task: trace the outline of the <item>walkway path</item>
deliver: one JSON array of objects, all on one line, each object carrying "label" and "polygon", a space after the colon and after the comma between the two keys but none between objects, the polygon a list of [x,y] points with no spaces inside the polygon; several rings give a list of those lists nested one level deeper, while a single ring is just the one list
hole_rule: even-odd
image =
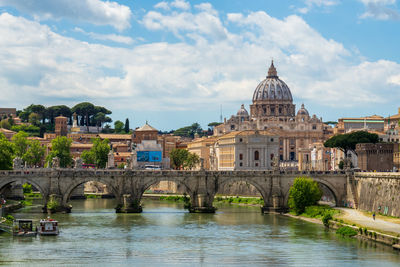
[{"label": "walkway path", "polygon": [[343,214],[339,217],[345,220],[348,220],[354,223],[368,228],[372,228],[377,230],[381,230],[386,232],[390,232],[400,234],[400,224],[386,221],[378,218],[375,219],[377,220],[373,220],[372,216],[370,217],[364,215],[361,211],[353,209],[345,208],[337,208],[342,211],[343,211]]}]

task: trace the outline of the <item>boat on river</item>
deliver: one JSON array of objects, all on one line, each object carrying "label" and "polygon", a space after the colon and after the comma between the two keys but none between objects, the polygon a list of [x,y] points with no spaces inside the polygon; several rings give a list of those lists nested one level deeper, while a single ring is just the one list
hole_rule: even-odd
[{"label": "boat on river", "polygon": [[13,226],[13,235],[16,236],[32,237],[37,235],[37,231],[35,230],[33,230],[33,221],[29,219],[18,219],[14,221]]},{"label": "boat on river", "polygon": [[38,234],[41,235],[57,235],[59,234],[58,221],[54,220],[49,217],[46,219],[44,219],[40,220],[38,230]]}]

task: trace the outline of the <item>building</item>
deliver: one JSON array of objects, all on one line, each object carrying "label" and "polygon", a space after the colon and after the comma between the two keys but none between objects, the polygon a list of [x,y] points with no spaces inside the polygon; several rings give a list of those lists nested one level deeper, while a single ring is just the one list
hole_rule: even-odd
[{"label": "building", "polygon": [[371,116],[356,118],[342,118],[338,119],[338,122],[334,129],[334,133],[337,134],[341,134],[360,130],[382,132],[384,131],[385,121],[383,117],[378,115],[375,115]]},{"label": "building", "polygon": [[274,162],[278,163],[277,158],[279,151],[279,137],[266,131],[254,131],[248,130],[246,131],[237,131],[229,133],[219,137],[216,143],[211,147],[210,156],[210,164],[212,170],[266,170],[274,168]]},{"label": "building", "polygon": [[203,159],[203,165],[204,169],[209,170],[211,169],[210,152],[217,141],[219,137],[213,136],[210,136],[206,137],[198,138],[187,144],[187,149],[190,153],[194,153],[198,155],[200,159]]},{"label": "building", "polygon": [[369,143],[361,143],[356,145],[356,152],[358,156],[358,168],[364,171],[389,171],[393,170],[394,164],[394,157],[393,159],[394,151],[394,144],[390,143],[379,143],[375,144]]},{"label": "building", "polygon": [[67,122],[68,118],[63,116],[59,116],[55,118],[55,132],[56,136],[67,136],[68,131],[67,126]]},{"label": "building", "polygon": [[12,118],[16,117],[16,108],[0,108],[0,120],[6,117],[12,117]]},{"label": "building", "polygon": [[17,133],[15,132],[4,128],[0,128],[0,133],[4,134],[6,138],[10,141],[11,141],[12,137]]},{"label": "building", "polygon": [[146,120],[146,124],[139,128],[138,128],[134,131],[133,138],[133,142],[137,144],[141,143],[144,140],[157,140],[158,134],[158,130],[148,124]]},{"label": "building", "polygon": [[224,120],[224,124],[214,127],[214,135],[219,136],[235,131],[258,130],[267,130],[274,135],[279,136],[279,151],[278,155],[281,162],[288,162],[288,164],[297,163],[298,157],[298,153],[300,149],[308,149],[310,144],[325,141],[333,132],[332,128],[322,122],[322,118],[319,118],[315,115],[310,116],[303,103],[296,114],[296,111],[291,92],[285,82],[279,79],[275,66],[272,62],[268,72],[268,76],[257,86],[253,94],[252,103],[250,106],[250,115],[242,104],[236,115],[234,115],[228,120]]}]

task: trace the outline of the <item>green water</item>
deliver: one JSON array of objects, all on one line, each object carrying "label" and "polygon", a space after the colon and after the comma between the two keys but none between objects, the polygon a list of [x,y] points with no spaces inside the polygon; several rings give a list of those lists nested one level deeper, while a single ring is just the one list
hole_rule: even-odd
[{"label": "green water", "polygon": [[[115,205],[114,200],[96,199],[72,201],[73,208],[71,214],[57,214],[53,216],[60,222],[61,232],[59,236],[51,237],[17,238],[4,233],[0,235],[0,265],[11,266],[223,266],[387,266],[400,266],[400,254],[389,247],[365,241],[342,238],[318,225],[278,215],[262,215],[259,208],[228,205],[219,206],[216,214],[188,214],[181,204],[148,200],[144,202],[144,212],[140,214],[116,214],[113,209]],[[32,207],[13,214],[16,218],[30,218],[37,220],[43,217],[38,207]]]}]

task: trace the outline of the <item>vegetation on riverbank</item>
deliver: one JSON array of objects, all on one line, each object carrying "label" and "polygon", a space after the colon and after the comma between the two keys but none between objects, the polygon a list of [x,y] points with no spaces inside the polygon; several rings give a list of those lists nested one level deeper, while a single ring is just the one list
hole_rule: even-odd
[{"label": "vegetation on riverbank", "polygon": [[348,226],[343,226],[341,227],[336,230],[336,234],[338,234],[342,236],[343,237],[350,237],[354,236],[358,234],[358,232],[352,228]]}]

